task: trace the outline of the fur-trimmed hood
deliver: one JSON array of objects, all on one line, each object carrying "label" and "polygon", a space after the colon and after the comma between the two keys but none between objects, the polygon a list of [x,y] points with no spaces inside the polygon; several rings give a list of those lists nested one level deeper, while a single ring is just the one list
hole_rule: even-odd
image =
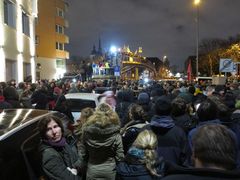
[{"label": "fur-trimmed hood", "polygon": [[116,136],[116,135],[120,133],[120,126],[118,125],[110,124],[103,128],[103,127],[98,124],[91,124],[93,125],[85,126],[83,128],[83,137],[89,146],[95,147],[95,148],[103,146],[110,146],[114,143]]}]

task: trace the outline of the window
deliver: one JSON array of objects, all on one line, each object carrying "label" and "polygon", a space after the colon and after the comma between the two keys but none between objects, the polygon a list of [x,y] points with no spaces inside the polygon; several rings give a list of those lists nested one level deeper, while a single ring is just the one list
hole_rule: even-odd
[{"label": "window", "polygon": [[22,12],[22,27],[23,29],[22,30],[24,34],[29,36],[30,35],[29,30],[29,19],[28,15],[24,12]]},{"label": "window", "polygon": [[14,28],[16,28],[16,9],[15,4],[14,4],[11,2],[7,0],[4,0],[4,23]]},{"label": "window", "polygon": [[57,9],[57,16],[65,18],[64,17],[64,11],[62,9],[58,8]]},{"label": "window", "polygon": [[56,67],[59,68],[64,68],[65,66],[65,64],[63,60],[59,59],[57,59],[56,62]]},{"label": "window", "polygon": [[37,34],[35,37],[35,45],[38,45],[39,43],[39,36]]},{"label": "window", "polygon": [[62,43],[56,42],[56,49],[60,50],[64,50],[64,44]]},{"label": "window", "polygon": [[62,34],[64,34],[64,27],[60,25],[55,25],[56,32]]}]

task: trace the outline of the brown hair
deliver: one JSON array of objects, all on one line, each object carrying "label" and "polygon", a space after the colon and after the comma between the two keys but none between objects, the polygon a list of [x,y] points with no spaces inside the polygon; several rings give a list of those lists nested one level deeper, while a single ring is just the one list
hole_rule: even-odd
[{"label": "brown hair", "polygon": [[53,115],[49,115],[51,116],[47,116],[40,120],[38,124],[38,128],[40,135],[42,139],[47,139],[46,137],[47,127],[48,125],[52,120],[56,122],[61,129],[63,135],[64,133],[64,128],[62,123],[60,119],[57,117]]}]

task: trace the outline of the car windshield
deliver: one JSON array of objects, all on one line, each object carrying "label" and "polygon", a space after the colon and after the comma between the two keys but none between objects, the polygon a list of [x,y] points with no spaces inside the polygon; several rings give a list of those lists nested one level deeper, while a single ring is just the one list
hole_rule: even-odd
[{"label": "car windshield", "polygon": [[12,110],[6,110],[1,113],[0,114],[0,136],[6,133],[12,129],[20,125],[21,124],[23,124],[36,117],[40,116],[44,114],[46,114],[47,111],[42,110],[26,109],[14,109]]}]

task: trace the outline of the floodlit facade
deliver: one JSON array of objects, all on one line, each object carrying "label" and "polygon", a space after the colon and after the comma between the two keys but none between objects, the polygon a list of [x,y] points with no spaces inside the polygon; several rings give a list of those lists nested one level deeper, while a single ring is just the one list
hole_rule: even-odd
[{"label": "floodlit facade", "polygon": [[37,55],[36,62],[36,73],[37,79],[53,79],[51,78],[57,79],[63,76],[66,71],[66,60],[69,59],[69,53],[65,49],[65,44],[69,43],[69,37],[65,35],[65,30],[68,26],[68,22],[65,17],[65,13],[67,12],[68,8],[68,4],[63,0],[40,0],[38,3],[38,18],[36,21],[36,57]]},{"label": "floodlit facade", "polygon": [[8,81],[14,79],[18,82],[22,82],[26,77],[31,77],[33,83],[35,80],[35,71],[36,67],[35,60],[35,19],[37,16],[37,0],[1,0],[0,3],[0,65],[1,69],[0,74],[0,81]]}]

